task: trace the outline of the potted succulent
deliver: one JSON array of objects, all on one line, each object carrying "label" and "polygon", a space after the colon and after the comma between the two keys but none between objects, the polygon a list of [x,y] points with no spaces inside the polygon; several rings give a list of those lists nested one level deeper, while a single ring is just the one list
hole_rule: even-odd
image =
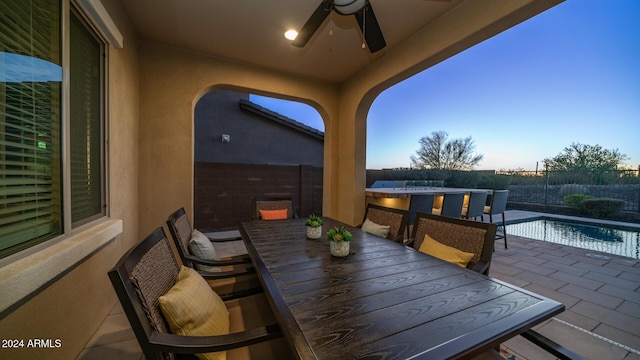
[{"label": "potted succulent", "polygon": [[339,227],[336,227],[328,231],[327,236],[330,241],[330,249],[331,255],[338,257],[344,257],[350,254],[349,253],[350,241],[353,235],[343,226]]},{"label": "potted succulent", "polygon": [[322,234],[322,228],[323,222],[321,218],[317,216],[312,214],[306,221],[306,235],[308,239],[319,239]]}]

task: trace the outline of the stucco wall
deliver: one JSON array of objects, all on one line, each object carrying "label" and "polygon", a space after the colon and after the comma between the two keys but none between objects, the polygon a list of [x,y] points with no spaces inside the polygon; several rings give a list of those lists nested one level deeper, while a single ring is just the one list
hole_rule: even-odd
[{"label": "stucco wall", "polygon": [[[216,90],[204,95],[198,102],[195,108],[194,152],[195,162],[257,164],[301,165],[323,166],[323,140],[317,137],[241,108],[239,104],[241,99],[248,100],[250,94],[226,90]],[[230,142],[222,142],[222,133],[230,136]]]},{"label": "stucco wall", "polygon": [[95,331],[116,302],[116,297],[106,273],[116,262],[125,250],[138,240],[138,149],[138,62],[137,43],[131,27],[118,2],[102,0],[124,37],[124,49],[118,50],[111,48],[109,56],[109,102],[107,106],[109,113],[109,152],[108,173],[110,214],[112,218],[122,219],[123,233],[92,255],[48,286],[41,289],[39,293],[0,320],[0,339],[61,339],[61,347],[52,349],[20,349],[14,350],[0,349],[0,359],[74,359],[90,339]]},{"label": "stucco wall", "polygon": [[228,89],[265,95],[278,94],[286,98],[303,101],[315,107],[329,124],[335,116],[337,90],[332,85],[303,78],[282,76],[269,71],[152,43],[145,42],[141,44],[140,60],[141,99],[140,116],[140,183],[146,185],[140,188],[140,233],[144,234],[163,224],[171,213],[182,206],[193,220],[194,109],[201,96],[214,89]]}]

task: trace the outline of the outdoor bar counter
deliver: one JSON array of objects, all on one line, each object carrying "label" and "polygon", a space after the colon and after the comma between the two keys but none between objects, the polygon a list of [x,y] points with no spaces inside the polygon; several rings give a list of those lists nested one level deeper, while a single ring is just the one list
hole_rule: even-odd
[{"label": "outdoor bar counter", "polygon": [[485,191],[491,194],[492,190],[488,189],[451,188],[443,187],[403,187],[395,188],[379,187],[366,188],[366,202],[388,207],[407,210],[409,207],[409,201],[412,194],[434,194],[435,198],[434,207],[439,208],[442,202],[442,198],[445,193],[465,193],[465,205],[468,200],[468,193],[476,191]]}]

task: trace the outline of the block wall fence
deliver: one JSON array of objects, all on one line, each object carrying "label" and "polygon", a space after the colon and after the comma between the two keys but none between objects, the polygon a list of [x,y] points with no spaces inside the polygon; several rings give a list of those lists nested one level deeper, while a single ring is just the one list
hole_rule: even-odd
[{"label": "block wall fence", "polygon": [[268,197],[289,196],[294,196],[297,215],[304,218],[310,214],[322,215],[322,190],[323,168],[306,165],[291,166],[285,165],[213,163],[205,162],[194,162],[194,226],[199,229],[227,229],[237,227],[239,222],[251,220],[252,203],[253,197],[270,196]]}]

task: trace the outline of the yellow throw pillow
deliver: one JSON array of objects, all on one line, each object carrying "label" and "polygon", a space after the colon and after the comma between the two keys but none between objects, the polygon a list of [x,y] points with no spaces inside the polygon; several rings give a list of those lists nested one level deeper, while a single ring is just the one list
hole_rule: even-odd
[{"label": "yellow throw pillow", "polygon": [[371,221],[367,218],[362,225],[361,228],[364,231],[371,234],[386,238],[390,230],[390,226],[377,224]]},{"label": "yellow throw pillow", "polygon": [[[229,334],[229,313],[223,301],[210,287],[205,279],[193,269],[182,266],[176,284],[164,295],[159,297],[160,307],[172,333],[185,336],[209,336]],[[208,353],[196,354],[199,359],[214,360],[226,360],[226,351]]]},{"label": "yellow throw pillow", "polygon": [[424,240],[420,246],[419,251],[441,259],[458,265],[462,267],[466,267],[475,254],[462,251],[458,249],[441,243],[433,239],[429,235],[425,235]]},{"label": "yellow throw pillow", "polygon": [[177,277],[177,281],[180,281],[193,276],[201,276],[195,269],[182,265],[181,266],[181,267]]}]

